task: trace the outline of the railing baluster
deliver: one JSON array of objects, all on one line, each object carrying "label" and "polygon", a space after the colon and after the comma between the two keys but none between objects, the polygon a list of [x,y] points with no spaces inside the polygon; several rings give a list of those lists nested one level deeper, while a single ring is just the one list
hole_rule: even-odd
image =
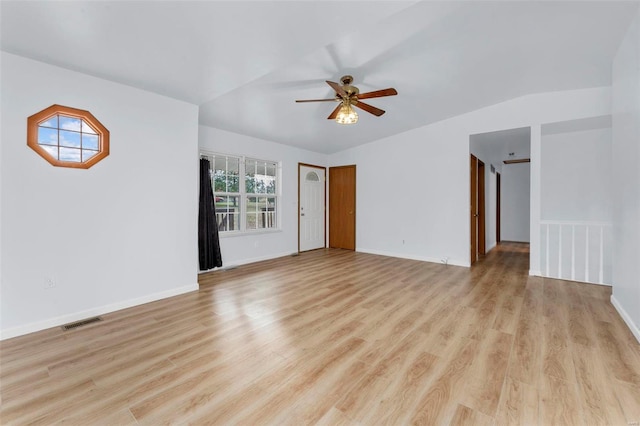
[{"label": "railing baluster", "polygon": [[589,225],[586,225],[586,230],[585,251],[585,281],[589,283]]},{"label": "railing baluster", "polygon": [[572,224],[572,231],[571,252],[571,280],[575,280],[575,224]]},{"label": "railing baluster", "polygon": [[562,224],[559,224],[558,229],[559,242],[558,243],[558,278],[562,279]]},{"label": "railing baluster", "polygon": [[603,285],[604,277],[604,264],[603,260],[604,254],[604,226],[600,226],[600,254],[599,283]]},{"label": "railing baluster", "polygon": [[548,277],[550,273],[549,262],[549,232],[550,224],[546,224],[546,251],[545,255],[546,259],[546,276]]}]

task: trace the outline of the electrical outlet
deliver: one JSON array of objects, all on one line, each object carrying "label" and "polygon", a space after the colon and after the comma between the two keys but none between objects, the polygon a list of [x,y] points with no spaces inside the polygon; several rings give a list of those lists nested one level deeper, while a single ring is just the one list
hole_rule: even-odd
[{"label": "electrical outlet", "polygon": [[44,289],[48,289],[53,288],[56,286],[56,282],[55,282],[54,278],[50,277],[46,277],[44,281]]}]

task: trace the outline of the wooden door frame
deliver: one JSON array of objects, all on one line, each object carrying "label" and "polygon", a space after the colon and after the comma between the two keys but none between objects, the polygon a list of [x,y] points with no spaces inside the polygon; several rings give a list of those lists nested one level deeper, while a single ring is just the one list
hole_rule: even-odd
[{"label": "wooden door frame", "polygon": [[486,255],[486,217],[485,188],[485,163],[478,159],[478,193],[477,191],[478,199],[478,254],[482,255]]},{"label": "wooden door frame", "polygon": [[323,200],[324,221],[323,244],[323,248],[327,248],[327,169],[325,166],[321,166],[305,163],[298,162],[298,195],[297,206],[298,228],[298,253],[300,253],[300,216],[301,210],[300,201],[301,187],[300,189],[301,171],[301,167],[308,167],[313,168],[320,169],[324,171],[324,178],[323,187],[324,191]]},{"label": "wooden door frame", "polygon": [[477,158],[472,154],[470,154],[470,208],[469,212],[470,216],[470,264],[473,265],[477,259],[477,224],[478,224],[476,215],[477,207]]},{"label": "wooden door frame", "polygon": [[485,163],[480,160],[474,155],[470,153],[470,264],[474,263],[478,260],[479,256],[486,254],[486,223],[485,182]]},{"label": "wooden door frame", "polygon": [[501,238],[501,177],[500,173],[496,171],[496,193],[497,191],[496,198],[496,244],[500,244]]},{"label": "wooden door frame", "polygon": [[[332,183],[331,178],[331,174],[332,170],[341,169],[353,169],[354,172],[353,177],[354,194],[353,205],[353,249],[355,252],[356,246],[357,237],[356,233],[357,225],[356,219],[357,215],[357,206],[356,202],[357,192],[357,168],[355,163],[350,165],[335,166],[329,167],[328,173],[329,201],[331,200],[331,187]],[[332,207],[330,202],[329,204],[329,241],[328,246],[332,248],[331,233],[331,211]]]}]

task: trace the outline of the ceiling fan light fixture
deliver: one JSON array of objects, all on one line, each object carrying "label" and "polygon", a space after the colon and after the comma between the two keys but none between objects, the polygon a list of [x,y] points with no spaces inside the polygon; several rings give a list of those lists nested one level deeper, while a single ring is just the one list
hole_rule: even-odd
[{"label": "ceiling fan light fixture", "polygon": [[336,117],[335,121],[340,124],[353,124],[357,123],[358,119],[358,115],[349,102],[344,102],[339,111]]}]

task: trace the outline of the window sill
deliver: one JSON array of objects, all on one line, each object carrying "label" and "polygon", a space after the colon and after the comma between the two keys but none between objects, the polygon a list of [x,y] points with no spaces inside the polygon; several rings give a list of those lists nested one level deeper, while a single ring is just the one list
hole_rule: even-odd
[{"label": "window sill", "polygon": [[281,233],[283,229],[270,229],[266,230],[260,229],[262,230],[243,231],[224,233],[219,233],[219,236],[221,239],[226,238],[230,238],[247,236],[267,234]]}]

